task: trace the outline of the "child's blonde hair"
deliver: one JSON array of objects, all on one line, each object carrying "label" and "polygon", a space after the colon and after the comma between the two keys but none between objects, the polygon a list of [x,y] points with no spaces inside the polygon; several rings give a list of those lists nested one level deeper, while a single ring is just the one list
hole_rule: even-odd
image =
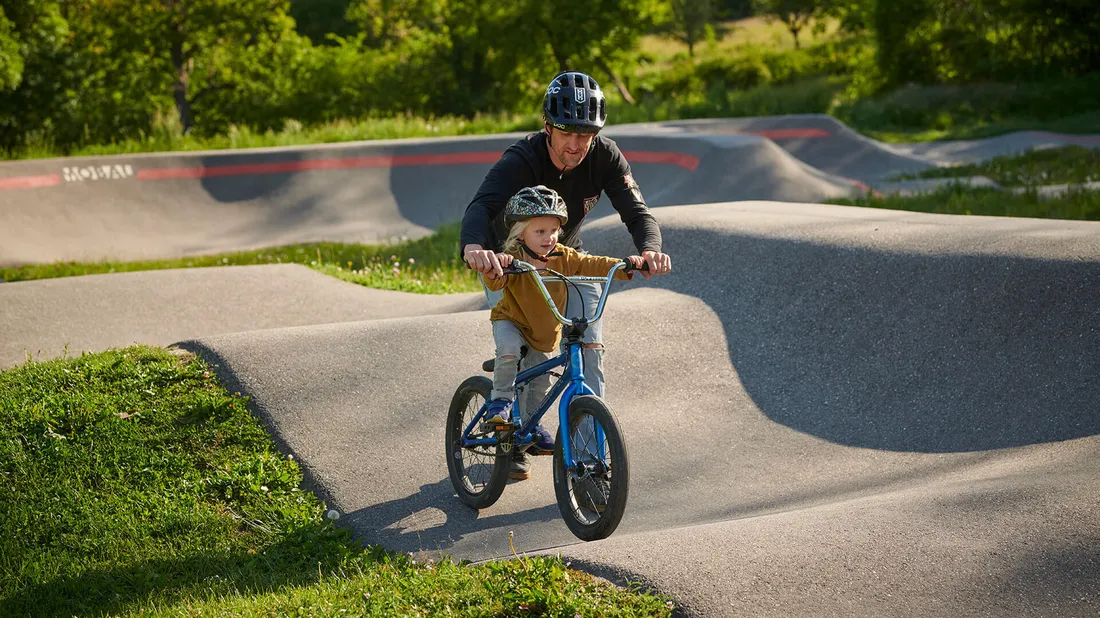
[{"label": "child's blonde hair", "polygon": [[526,219],[513,224],[510,229],[504,244],[504,250],[507,254],[517,250],[522,242],[520,238],[530,221],[530,219]]}]

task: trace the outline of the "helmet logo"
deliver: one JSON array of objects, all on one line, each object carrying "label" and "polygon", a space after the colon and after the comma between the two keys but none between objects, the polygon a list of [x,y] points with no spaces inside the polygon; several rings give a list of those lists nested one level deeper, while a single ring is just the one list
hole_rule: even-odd
[{"label": "helmet logo", "polygon": [[557,94],[560,92],[561,88],[560,86],[552,85],[547,89],[547,94]]},{"label": "helmet logo", "polygon": [[577,103],[582,104],[586,101],[586,93],[585,89],[581,88],[575,88],[574,93],[575,99]]}]

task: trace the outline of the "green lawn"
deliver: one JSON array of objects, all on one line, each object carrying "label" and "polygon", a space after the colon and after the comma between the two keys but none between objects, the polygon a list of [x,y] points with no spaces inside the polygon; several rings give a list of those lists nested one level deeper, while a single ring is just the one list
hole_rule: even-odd
[{"label": "green lawn", "polygon": [[1075,190],[1053,197],[1040,197],[1034,190],[1017,193],[988,188],[972,188],[959,184],[951,184],[929,193],[911,196],[864,197],[853,199],[830,199],[827,203],[921,212],[964,215],[983,215],[1083,220],[1100,220],[1100,190]]},{"label": "green lawn", "polygon": [[526,558],[473,566],[446,561],[428,565],[374,547],[363,549],[346,531],[323,518],[324,506],[315,496],[300,489],[302,475],[297,463],[281,452],[247,408],[245,399],[220,388],[208,366],[193,356],[143,346],[40,363],[31,362],[0,373],[0,617],[133,616],[541,616],[669,616],[670,602],[651,594],[609,586],[550,558]]},{"label": "green lawn", "polygon": [[916,174],[902,174],[895,177],[900,180],[920,178],[959,178],[975,176],[985,176],[1005,187],[1029,187],[1058,184],[1080,184],[1100,180],[1100,149],[1074,146],[1029,151],[1021,155],[1001,156],[984,162],[944,168],[932,168]]},{"label": "green lawn", "polygon": [[265,249],[172,259],[123,262],[65,262],[45,264],[30,264],[17,267],[0,268],[0,281],[20,281],[82,275],[180,268],[289,263],[300,264],[348,281],[371,287],[419,293],[448,293],[478,291],[482,290],[472,271],[458,260],[459,224],[447,224],[433,234],[417,239],[390,244],[371,245],[325,242],[284,246]]}]

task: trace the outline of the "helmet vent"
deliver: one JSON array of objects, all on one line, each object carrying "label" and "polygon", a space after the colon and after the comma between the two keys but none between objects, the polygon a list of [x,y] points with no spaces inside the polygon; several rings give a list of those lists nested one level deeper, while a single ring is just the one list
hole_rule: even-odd
[{"label": "helmet vent", "polygon": [[597,106],[597,102],[594,98],[590,98],[588,108],[588,120],[593,121],[597,120],[597,112],[598,114]]},{"label": "helmet vent", "polygon": [[574,119],[573,108],[572,110],[571,100],[564,97],[562,97],[562,112],[563,118],[568,119]]}]

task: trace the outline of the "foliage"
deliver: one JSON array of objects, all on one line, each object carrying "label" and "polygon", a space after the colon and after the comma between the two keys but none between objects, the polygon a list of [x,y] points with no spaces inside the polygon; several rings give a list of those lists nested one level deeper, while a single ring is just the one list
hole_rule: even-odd
[{"label": "foliage", "polygon": [[1100,70],[1100,17],[1092,0],[977,0],[961,3],[944,0],[913,0],[905,2],[876,2],[872,23],[878,42],[878,66],[885,78],[884,86],[893,87],[909,83],[969,83],[986,80],[1033,80],[1059,76],[1076,76]]},{"label": "foliage", "polygon": [[694,47],[699,42],[715,35],[711,23],[714,13],[713,0],[670,0],[672,19],[675,35],[688,46],[688,55],[694,57]]},{"label": "foliage", "polygon": [[800,47],[799,34],[814,18],[820,16],[823,12],[825,5],[821,0],[754,0],[754,5],[758,13],[778,20],[785,24],[794,38],[796,49]]},{"label": "foliage", "polygon": [[862,97],[840,101],[831,111],[841,120],[880,139],[892,141],[985,137],[1014,130],[1037,129],[1079,133],[1100,132],[1100,72],[1076,78],[1052,79],[1037,82],[993,83],[966,85],[906,86],[877,97]]},{"label": "foliage", "polygon": [[[553,3],[530,0],[119,0],[0,0],[0,149],[10,157],[142,149],[159,143],[179,148],[208,140],[235,143],[272,133],[304,139],[316,127],[359,125],[380,120],[529,114],[536,110],[545,85],[554,73],[564,67],[592,72],[617,99],[631,104],[618,117],[713,115],[751,109],[763,114],[779,112],[764,105],[788,84],[827,77],[847,79],[844,95],[831,101],[774,99],[783,107],[834,109],[844,117],[890,120],[880,131],[909,130],[921,121],[934,131],[956,131],[940,121],[949,116],[972,126],[1008,126],[1001,117],[967,119],[966,110],[878,111],[881,101],[905,97],[918,85],[1036,82],[1075,78],[1100,71],[1100,17],[1087,0],[977,0],[965,3],[931,0],[891,3],[868,0],[760,0],[752,9],[750,0],[563,0]],[[777,50],[766,31],[753,45],[743,45],[744,31],[713,20],[757,10],[786,20],[794,32],[815,31],[815,43],[808,46],[800,33],[796,50]],[[675,32],[690,44],[683,54],[668,58],[637,47],[644,34]],[[1010,113],[1021,120],[1047,114],[1044,108]],[[842,33],[819,38],[816,31],[838,24]],[[1030,104],[1041,100],[1029,94],[1020,100]],[[744,96],[757,88],[750,105]]]}]

